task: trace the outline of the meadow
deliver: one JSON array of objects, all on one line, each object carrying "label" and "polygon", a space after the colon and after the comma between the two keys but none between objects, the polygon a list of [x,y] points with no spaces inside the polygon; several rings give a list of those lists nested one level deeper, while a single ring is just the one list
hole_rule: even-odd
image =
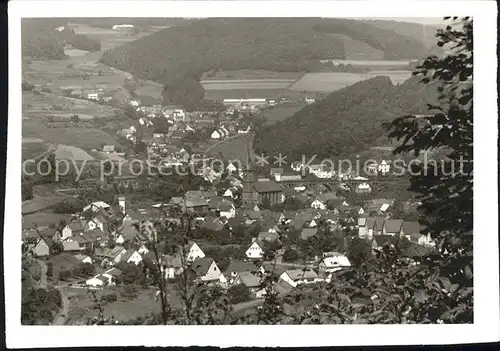
[{"label": "meadow", "polygon": [[411,71],[372,71],[367,73],[345,73],[341,72],[323,73],[308,73],[300,80],[291,86],[290,90],[301,91],[316,91],[333,92],[363,80],[366,80],[378,76],[388,76],[394,84],[399,84],[411,77]]},{"label": "meadow", "polygon": [[285,119],[291,116],[301,109],[306,105],[304,104],[285,104],[283,105],[279,105],[266,109],[262,111],[262,115],[266,120],[265,124],[273,124]]},{"label": "meadow", "polygon": [[23,129],[22,131],[23,137],[34,137],[49,141],[55,144],[59,144],[70,145],[84,149],[99,149],[103,143],[106,144],[117,144],[115,138],[99,129],[95,128],[48,128],[45,124],[40,121],[32,120],[23,120]]}]

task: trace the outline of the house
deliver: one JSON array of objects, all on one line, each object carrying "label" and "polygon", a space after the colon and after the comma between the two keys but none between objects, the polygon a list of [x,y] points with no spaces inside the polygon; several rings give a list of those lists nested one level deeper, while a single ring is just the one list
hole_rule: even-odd
[{"label": "house", "polygon": [[214,130],[211,134],[211,139],[219,140],[222,137],[221,132],[217,131],[219,130]]},{"label": "house", "polygon": [[104,145],[102,151],[108,153],[110,153],[115,152],[115,145]]},{"label": "house", "polygon": [[370,185],[368,183],[364,182],[356,186],[355,191],[357,193],[362,194],[371,193],[372,189]]},{"label": "house", "polygon": [[80,254],[78,254],[73,257],[77,258],[80,262],[85,263],[92,264],[93,262],[91,257],[86,255]]},{"label": "house", "polygon": [[265,271],[262,266],[258,266],[251,262],[247,262],[230,258],[230,261],[228,267],[225,272],[225,275],[229,283],[229,284],[233,284],[234,280],[239,273],[244,272],[259,272],[264,273]]},{"label": "house", "polygon": [[190,242],[192,243],[189,243],[186,249],[186,261],[189,262],[193,262],[195,259],[200,258],[204,258],[205,256],[204,252],[202,250],[195,242]]},{"label": "house", "polygon": [[351,265],[347,257],[343,254],[335,252],[328,256],[323,258],[319,263],[318,267],[320,274],[331,273],[342,269],[343,268],[350,267]]},{"label": "house", "polygon": [[248,248],[245,253],[246,257],[251,260],[256,259],[262,259],[264,254],[264,251],[263,244],[257,240],[254,240]]},{"label": "house", "polygon": [[102,287],[108,284],[109,280],[108,278],[100,274],[96,276],[87,280],[86,280],[85,284],[88,286],[97,287]]},{"label": "house", "polygon": [[260,182],[256,182],[253,186],[253,188],[258,195],[259,202],[262,203],[267,201],[271,205],[281,203],[283,202],[283,190],[282,186],[277,183],[273,181],[262,181]]},{"label": "house", "polygon": [[378,171],[382,173],[384,175],[390,172],[390,165],[387,161],[383,160],[382,160],[378,166]]},{"label": "house", "polygon": [[301,239],[303,240],[307,240],[307,239],[316,235],[318,230],[317,228],[303,228],[301,232]]},{"label": "house", "polygon": [[209,204],[208,203],[205,199],[201,198],[190,198],[185,201],[185,207],[187,211],[191,212],[195,212],[199,213],[208,212],[209,208]]},{"label": "house", "polygon": [[64,252],[79,252],[81,249],[79,243],[75,241],[65,241],[63,242],[62,243]]},{"label": "house", "polygon": [[161,269],[164,273],[165,279],[173,279],[184,271],[184,268],[181,255],[164,255],[161,259]]},{"label": "house", "polygon": [[279,278],[284,281],[288,283],[292,286],[295,287],[301,284],[305,284],[319,282],[323,280],[311,269],[295,269],[293,270],[287,270],[280,275]]},{"label": "house", "polygon": [[111,209],[111,206],[108,204],[102,201],[96,201],[98,202],[94,202],[88,205],[83,208],[83,212],[90,210],[93,212],[97,212],[100,210],[98,209],[109,210]]},{"label": "house", "polygon": [[427,235],[426,235],[418,233],[414,233],[407,236],[407,237],[410,242],[423,246],[430,247],[434,247],[436,243],[432,239],[429,232]]},{"label": "house", "polygon": [[33,252],[36,257],[41,257],[50,255],[51,251],[51,246],[52,248],[53,243],[51,239],[45,236],[41,236],[36,242],[36,243],[33,248]]},{"label": "house", "polygon": [[227,219],[232,218],[236,215],[236,210],[233,204],[231,203],[224,202],[220,204],[218,209],[220,213],[220,217],[226,217]]},{"label": "house", "polygon": [[116,237],[117,235],[115,242],[120,245],[124,244],[126,242],[132,242],[136,239],[139,234],[139,232],[138,223],[134,221],[127,221],[122,224],[122,226],[117,230]]},{"label": "house", "polygon": [[256,240],[263,241],[273,242],[279,239],[279,234],[275,232],[260,232]]},{"label": "house", "polygon": [[402,236],[403,224],[403,220],[399,219],[392,219],[390,220],[385,220],[383,225],[382,232],[383,235]]},{"label": "house", "polygon": [[[385,220],[385,217],[366,217],[366,221],[361,220],[361,222],[358,222],[358,234],[360,238],[366,238],[371,239],[375,235],[381,235]],[[359,225],[362,224],[364,223],[364,225]]]},{"label": "house", "polygon": [[375,235],[374,237],[373,235],[372,245],[372,249],[375,250],[380,250],[385,246],[395,247],[397,243],[397,237],[389,235]]},{"label": "house", "polygon": [[233,190],[230,188],[229,188],[224,192],[223,197],[234,198]]},{"label": "house", "polygon": [[[60,229],[61,240],[64,240],[73,236],[73,231],[69,225],[65,225],[62,229]],[[82,230],[83,232],[83,227]]]},{"label": "house", "polygon": [[137,250],[132,249],[128,249],[122,256],[121,255],[120,262],[132,263],[136,265],[137,265],[142,261],[142,257]]},{"label": "house", "polygon": [[420,234],[420,225],[418,221],[403,221],[402,230],[401,235],[410,239],[410,235],[415,234]]},{"label": "house", "polygon": [[195,275],[197,281],[208,282],[226,282],[225,278],[222,274],[219,268],[213,259],[209,258],[204,258],[198,257],[191,263],[190,269]]},{"label": "house", "polygon": [[311,203],[311,208],[325,210],[327,208],[326,203],[321,200],[318,198]]},{"label": "house", "polygon": [[[66,234],[64,234],[64,228],[63,230],[62,237],[65,238],[78,235],[82,233],[83,233],[85,226],[85,221],[79,219],[71,222],[66,226],[70,229],[66,231]],[[67,236],[69,232],[70,230],[72,235],[68,236]]]},{"label": "house", "polygon": [[233,285],[243,285],[247,287],[253,295],[257,298],[262,298],[265,293],[265,289],[262,288],[262,280],[261,276],[252,272],[247,271],[238,273],[236,277],[234,278]]},{"label": "house", "polygon": [[102,258],[102,264],[105,265],[109,265],[107,264],[113,265],[119,263],[122,257],[126,252],[126,249],[121,246],[116,246],[112,249],[108,248],[100,249],[102,250],[96,250],[95,255]]}]

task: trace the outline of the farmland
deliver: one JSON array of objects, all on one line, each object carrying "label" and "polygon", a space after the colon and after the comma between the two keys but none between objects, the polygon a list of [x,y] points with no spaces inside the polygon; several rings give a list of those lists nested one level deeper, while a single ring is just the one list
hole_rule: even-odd
[{"label": "farmland", "polygon": [[43,93],[35,94],[31,92],[23,92],[23,97],[22,101],[23,105],[23,116],[40,117],[46,120],[46,117],[51,116],[58,118],[66,118],[68,119],[73,115],[77,114],[80,119],[92,119],[96,117],[107,118],[115,116],[115,109],[109,106],[97,104],[97,103],[85,100],[71,98],[50,93]]},{"label": "farmland", "polygon": [[49,150],[49,145],[42,140],[43,139],[33,138],[23,138],[22,143],[22,155],[23,159],[35,158],[38,155],[42,154],[47,151]]},{"label": "farmland", "polygon": [[110,135],[97,128],[49,128],[40,121],[32,120],[23,120],[23,137],[35,137],[45,140],[49,140],[55,144],[63,144],[78,147],[85,149],[100,148],[103,143],[108,144],[117,144],[116,140]]},{"label": "farmland", "polygon": [[391,80],[393,84],[399,84],[411,77],[411,71],[373,71],[366,73],[342,73],[338,72],[326,73],[308,73],[300,80],[290,87],[291,90],[300,91],[316,91],[333,92],[363,80],[366,80],[378,76],[388,76]]},{"label": "farmland", "polygon": [[69,160],[82,161],[90,161],[95,159],[86,152],[80,148],[68,145],[59,144],[55,152],[55,158],[58,160],[65,159]]}]

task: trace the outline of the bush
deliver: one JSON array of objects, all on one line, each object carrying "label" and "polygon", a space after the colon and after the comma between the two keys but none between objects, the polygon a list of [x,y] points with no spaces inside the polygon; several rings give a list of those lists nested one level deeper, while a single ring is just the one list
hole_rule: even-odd
[{"label": "bush", "polygon": [[283,261],[288,262],[294,262],[298,260],[299,259],[299,255],[297,251],[292,249],[286,249],[283,256]]},{"label": "bush", "polygon": [[230,300],[231,304],[235,304],[248,301],[251,300],[251,293],[249,289],[244,285],[240,284],[241,285],[235,285],[230,287],[227,292]]},{"label": "bush", "polygon": [[117,301],[117,294],[115,293],[110,293],[103,296],[102,296],[101,300],[107,302],[107,303],[111,303]]}]

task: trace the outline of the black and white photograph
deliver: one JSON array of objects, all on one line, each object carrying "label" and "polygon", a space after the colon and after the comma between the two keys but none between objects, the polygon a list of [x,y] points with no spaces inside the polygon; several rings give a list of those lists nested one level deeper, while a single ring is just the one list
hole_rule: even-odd
[{"label": "black and white photograph", "polygon": [[[40,12],[15,0],[9,23],[9,117],[4,256],[6,271],[7,333],[14,347],[136,345],[286,346],[404,344],[446,343],[499,340],[498,227],[496,41],[496,7],[494,2],[414,2],[410,4],[370,1],[355,7],[343,1],[279,2],[202,1],[188,6],[189,1],[124,1],[59,2],[37,1]],[[144,338],[132,338],[137,326],[145,326]],[[197,326],[196,339],[185,326]],[[239,329],[258,324],[260,329]]]}]

